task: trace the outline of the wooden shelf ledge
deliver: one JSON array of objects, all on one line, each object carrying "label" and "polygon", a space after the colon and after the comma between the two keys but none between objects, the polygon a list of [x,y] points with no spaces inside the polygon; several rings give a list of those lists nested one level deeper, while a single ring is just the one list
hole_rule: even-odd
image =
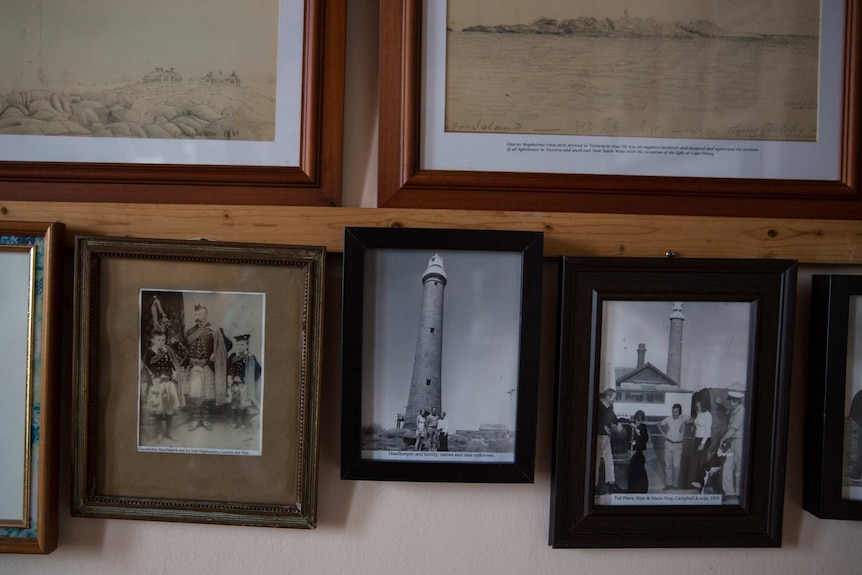
[{"label": "wooden shelf ledge", "polygon": [[324,245],[329,251],[342,252],[344,226],[541,230],[545,232],[545,255],[662,257],[671,249],[680,257],[787,258],[815,264],[862,264],[862,222],[857,221],[565,213],[502,212],[487,211],[261,206],[35,202],[0,202],[0,221],[61,221],[67,226],[67,244],[71,245],[74,235],[92,235],[182,239],[206,238],[225,241],[312,245]]}]

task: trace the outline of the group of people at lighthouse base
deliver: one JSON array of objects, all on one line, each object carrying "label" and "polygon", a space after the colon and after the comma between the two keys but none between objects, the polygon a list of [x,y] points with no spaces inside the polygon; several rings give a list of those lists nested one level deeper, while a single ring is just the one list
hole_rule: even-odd
[{"label": "group of people at lighthouse base", "polygon": [[416,419],[416,434],[414,446],[414,451],[428,451],[432,452],[443,451],[448,451],[449,420],[446,419],[446,412],[441,412],[438,417],[436,406],[429,410],[421,409]]},{"label": "group of people at lighthouse base", "polygon": [[[730,504],[738,502],[741,490],[743,459],[743,440],[745,420],[744,390],[732,388],[727,391],[726,414],[726,425],[714,424],[708,393],[695,397],[693,416],[684,416],[681,404],[674,404],[669,415],[655,422],[658,433],[653,436],[653,446],[662,471],[664,485],[650,485],[645,454],[650,437],[642,410],[637,410],[630,421],[617,418],[613,406],[617,393],[613,388],[602,391],[597,412],[598,426],[596,439],[595,482],[597,499],[607,495],[624,494],[680,494],[680,501],[708,502]],[[626,474],[626,489],[618,485],[611,442],[612,436],[624,432],[628,441],[630,457]],[[612,504],[617,498],[622,503],[671,501],[673,497],[656,497],[650,498],[611,497]],[[700,498],[683,498],[682,495],[694,493],[705,496]],[[604,469],[604,483],[600,479],[600,471]]]}]

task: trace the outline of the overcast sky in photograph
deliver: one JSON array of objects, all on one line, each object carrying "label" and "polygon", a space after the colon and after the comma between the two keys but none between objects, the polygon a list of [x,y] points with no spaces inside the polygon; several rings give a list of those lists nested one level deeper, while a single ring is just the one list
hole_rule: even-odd
[{"label": "overcast sky in photograph", "polygon": [[381,249],[366,250],[364,329],[363,346],[363,392],[362,425],[378,424],[386,428],[394,427],[397,414],[405,411],[411,382],[423,288],[422,276],[432,255],[440,254],[448,279],[444,294],[442,345],[442,408],[447,414],[452,429],[478,429],[481,424],[503,424],[514,431],[517,397],[517,379],[520,322],[521,254],[509,252]]},{"label": "overcast sky in photograph", "polygon": [[[682,389],[694,391],[704,388],[726,388],[738,383],[747,388],[749,352],[749,333],[751,304],[746,302],[683,302],[683,330],[681,384]],[[637,366],[637,346],[643,342],[647,349],[645,360],[666,373],[670,324],[669,319],[674,302],[605,301],[603,307],[604,322],[602,342],[602,367],[609,361],[612,374],[616,368]]]},{"label": "overcast sky in photograph", "polygon": [[544,16],[558,20],[584,17],[607,18],[615,19],[624,17],[624,10],[628,10],[629,17],[650,18],[673,21],[692,21],[706,19],[730,31],[751,31],[764,26],[782,27],[797,19],[819,20],[820,2],[808,0],[580,0],[574,3],[570,0],[448,0],[447,25],[456,31],[472,25],[526,24]]}]

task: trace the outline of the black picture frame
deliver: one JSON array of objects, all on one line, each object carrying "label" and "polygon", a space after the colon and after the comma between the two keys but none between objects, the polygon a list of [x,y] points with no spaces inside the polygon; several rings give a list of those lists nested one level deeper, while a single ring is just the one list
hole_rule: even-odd
[{"label": "black picture frame", "polygon": [[[531,483],[534,477],[542,283],[543,233],[537,232],[350,227],[345,229],[343,275],[342,378],[342,438],[341,477],[345,479],[470,482]],[[418,327],[426,277],[440,289],[439,319],[446,308],[446,320],[439,329],[437,375],[422,379],[409,371],[423,333],[433,334],[435,327]],[[408,398],[416,380],[435,389],[441,413],[448,409],[453,426],[449,431],[447,452],[428,437],[428,452],[415,451],[416,420],[423,400]],[[469,325],[474,331],[496,322],[495,312],[514,328],[482,334],[471,345],[455,344],[466,330],[450,327]],[[471,372],[471,386],[482,380],[481,373],[498,369],[495,363],[500,363],[505,386],[487,376],[480,391],[451,382],[450,374]],[[392,428],[374,427],[376,413],[390,414],[385,405],[401,403],[400,377],[405,379],[402,398],[408,401],[403,414],[391,413]],[[371,407],[363,428],[363,398],[375,397],[374,392],[381,393],[380,412]],[[505,421],[514,422],[513,427],[498,423],[493,417],[503,412],[484,408],[499,400],[506,404]],[[383,326],[384,317],[395,317],[405,331],[403,339]],[[458,273],[473,279],[469,289],[454,283]],[[384,377],[388,364],[397,375],[391,388]],[[429,254],[446,262],[432,269]],[[453,393],[467,402],[444,403]],[[495,346],[499,336],[512,353]],[[449,264],[448,280],[436,282],[442,275]],[[445,308],[442,293],[448,282],[448,297]],[[505,270],[515,270],[506,277],[501,277]],[[402,299],[394,294],[411,293]],[[478,421],[485,414],[491,421]]]},{"label": "black picture frame", "polygon": [[[615,547],[775,547],[781,544],[785,457],[797,263],[787,260],[652,259],[646,258],[562,258],[560,264],[557,376],[549,541],[554,548]],[[682,303],[750,303],[744,390],[745,419],[741,471],[736,477],[742,487],[737,498],[720,496],[720,505],[700,504],[714,495],[690,499],[695,504],[686,504],[684,488],[666,505],[657,497],[646,497],[652,504],[630,504],[623,498],[620,504],[596,504],[597,453],[599,386],[603,368],[613,375],[612,387],[622,386],[628,376],[616,377],[616,371],[600,365],[604,303],[616,301]],[[637,341],[628,342],[633,355]]]},{"label": "black picture frame", "polygon": [[805,463],[804,467],[803,508],[818,517],[829,519],[862,520],[862,500],[845,498],[852,486],[843,484],[849,481],[847,466],[852,461],[848,442],[855,440],[853,433],[860,428],[849,420],[848,410],[853,403],[848,404],[848,362],[856,356],[849,348],[861,326],[852,317],[856,304],[851,300],[862,295],[862,276],[833,274],[812,276],[808,387],[806,406]]}]

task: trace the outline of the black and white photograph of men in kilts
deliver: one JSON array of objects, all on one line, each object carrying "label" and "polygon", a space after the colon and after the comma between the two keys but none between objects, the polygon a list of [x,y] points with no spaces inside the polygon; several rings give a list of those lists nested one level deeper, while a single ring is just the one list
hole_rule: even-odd
[{"label": "black and white photograph of men in kilts", "polygon": [[138,451],[235,455],[260,455],[264,389],[264,327],[265,293],[181,291],[141,289],[139,304],[139,378]]},{"label": "black and white photograph of men in kilts", "polygon": [[600,505],[736,505],[744,493],[746,461],[745,438],[750,410],[749,367],[751,360],[750,338],[752,305],[746,302],[605,301],[603,307],[601,363],[595,411],[595,504]]}]

